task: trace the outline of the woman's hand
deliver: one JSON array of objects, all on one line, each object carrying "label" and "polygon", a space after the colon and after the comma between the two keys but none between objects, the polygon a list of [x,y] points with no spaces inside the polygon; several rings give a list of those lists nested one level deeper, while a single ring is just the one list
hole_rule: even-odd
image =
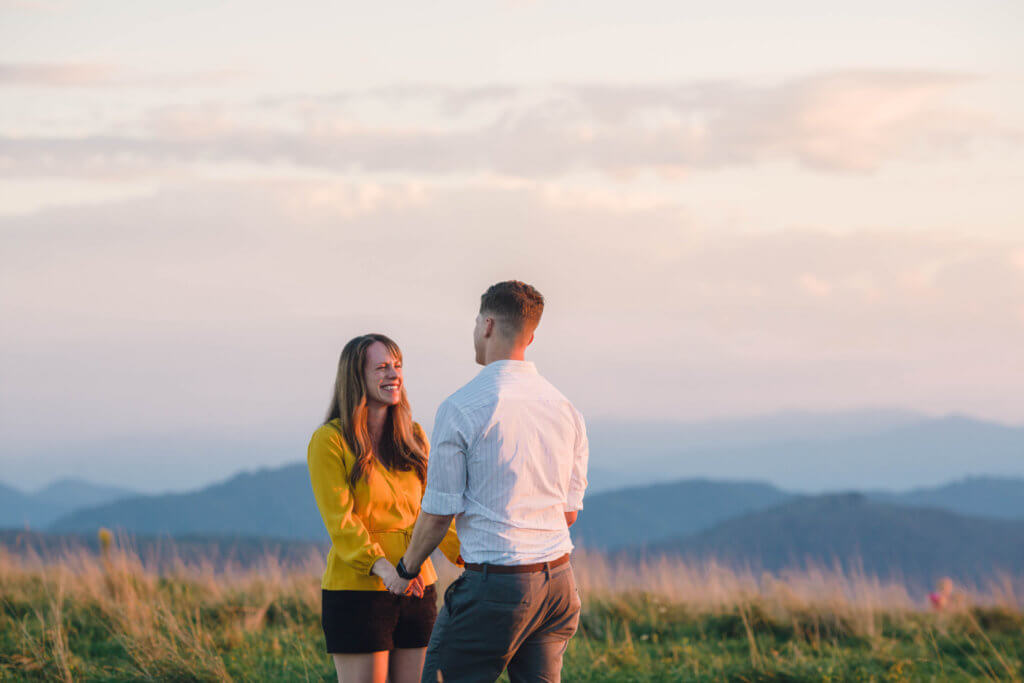
[{"label": "woman's hand", "polygon": [[411,581],[400,578],[394,566],[385,558],[381,558],[376,561],[371,569],[371,573],[377,575],[383,582],[388,591],[399,596],[405,594]]}]

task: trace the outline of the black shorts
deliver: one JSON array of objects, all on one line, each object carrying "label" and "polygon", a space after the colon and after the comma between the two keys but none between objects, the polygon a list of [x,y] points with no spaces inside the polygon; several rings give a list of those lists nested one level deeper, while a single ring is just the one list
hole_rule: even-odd
[{"label": "black shorts", "polygon": [[322,590],[322,625],[325,636],[327,652],[331,654],[345,654],[366,653],[396,649],[427,647],[437,613],[435,585],[430,585],[425,589],[423,598],[395,595],[387,591]]}]

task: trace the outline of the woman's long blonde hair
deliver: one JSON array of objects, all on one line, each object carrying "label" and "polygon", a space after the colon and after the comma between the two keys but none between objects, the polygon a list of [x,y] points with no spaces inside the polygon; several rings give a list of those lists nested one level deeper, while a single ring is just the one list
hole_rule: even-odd
[{"label": "woman's long blonde hair", "polygon": [[413,429],[411,411],[403,381],[399,404],[389,406],[379,449],[375,452],[369,433],[367,418],[367,392],[364,379],[367,350],[374,343],[381,342],[399,362],[403,357],[395,341],[382,334],[366,334],[350,340],[340,354],[334,390],[325,422],[340,419],[340,431],[346,445],[354,453],[355,463],[348,475],[350,485],[354,487],[360,478],[367,474],[375,460],[391,471],[415,471],[422,484],[426,479],[428,445],[422,430]]}]

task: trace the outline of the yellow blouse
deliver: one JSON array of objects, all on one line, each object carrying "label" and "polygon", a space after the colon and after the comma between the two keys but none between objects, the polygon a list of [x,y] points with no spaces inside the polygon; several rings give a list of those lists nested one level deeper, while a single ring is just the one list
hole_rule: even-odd
[{"label": "yellow blouse", "polygon": [[[395,565],[406,551],[420,508],[423,490],[415,471],[390,471],[376,463],[352,488],[348,481],[348,472],[355,462],[354,453],[344,444],[340,431],[340,421],[335,419],[315,431],[309,444],[307,461],[314,495],[332,543],[321,585],[325,590],[386,590],[382,580],[369,572],[376,560],[383,557]],[[459,554],[459,546],[453,523],[439,549],[454,563]],[[437,574],[428,558],[422,566],[421,575],[426,586],[436,582]],[[422,428],[414,423],[414,429],[422,435]]]}]

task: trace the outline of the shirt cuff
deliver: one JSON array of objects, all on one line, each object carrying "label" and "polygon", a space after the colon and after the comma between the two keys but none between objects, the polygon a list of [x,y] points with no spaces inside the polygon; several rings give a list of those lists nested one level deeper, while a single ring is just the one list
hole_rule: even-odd
[{"label": "shirt cuff", "polygon": [[565,505],[563,509],[567,512],[583,510],[583,499],[584,495],[581,491],[579,494],[569,494]]},{"label": "shirt cuff", "polygon": [[438,492],[427,488],[422,499],[421,506],[421,510],[433,515],[451,515],[460,513],[464,511],[463,497],[462,494],[451,494]]}]

